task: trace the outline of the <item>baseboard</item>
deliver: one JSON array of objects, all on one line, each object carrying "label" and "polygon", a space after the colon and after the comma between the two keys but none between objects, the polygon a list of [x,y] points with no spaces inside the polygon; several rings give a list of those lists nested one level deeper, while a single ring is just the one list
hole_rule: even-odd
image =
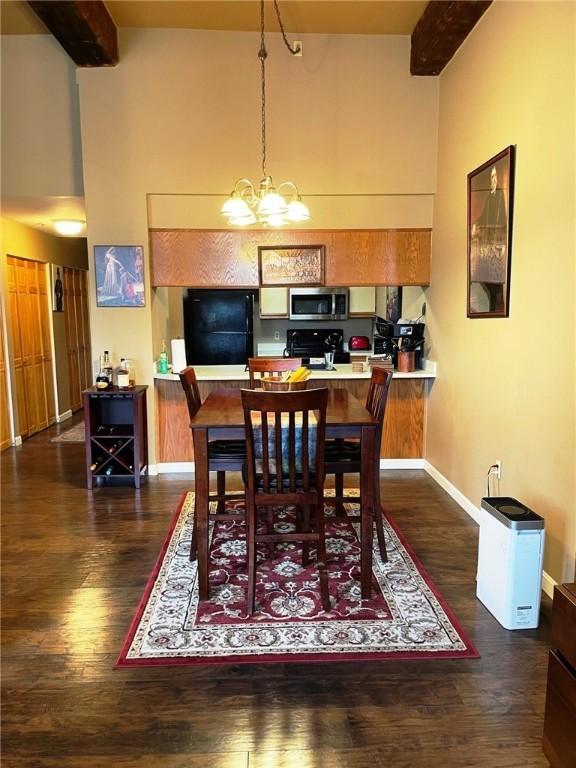
[{"label": "baseboard", "polygon": [[23,441],[22,442],[22,437],[19,435],[14,437],[13,446],[16,447],[21,446]]},{"label": "baseboard", "polygon": [[384,459],[380,458],[380,469],[408,469],[412,470],[417,469],[425,469],[425,460],[420,458],[416,459]]},{"label": "baseboard", "polygon": [[[484,511],[477,507],[431,464],[426,460],[424,469],[459,505],[479,526]],[[543,570],[542,577],[542,589],[546,595],[552,598],[554,587],[557,583]]]},{"label": "baseboard", "polygon": [[165,463],[159,463],[155,465],[156,472],[151,472],[151,466],[149,469],[149,474],[185,473],[194,473],[194,462],[167,462]]},{"label": "baseboard", "polygon": [[57,414],[56,419],[56,423],[60,423],[71,418],[73,416],[73,412],[71,410],[67,410],[61,414]]},{"label": "baseboard", "polygon": [[482,515],[481,510],[477,507],[466,497],[445,477],[431,464],[427,461],[424,461],[424,469],[464,510],[479,525]]},{"label": "baseboard", "polygon": [[542,580],[542,589],[548,597],[553,598],[554,587],[558,584],[550,575],[543,571]]},{"label": "baseboard", "polygon": [[[149,474],[184,473],[194,473],[194,462],[167,462],[155,465],[155,471],[152,471],[152,467],[149,468]],[[425,461],[422,459],[380,459],[380,469],[421,469],[425,468]]]}]

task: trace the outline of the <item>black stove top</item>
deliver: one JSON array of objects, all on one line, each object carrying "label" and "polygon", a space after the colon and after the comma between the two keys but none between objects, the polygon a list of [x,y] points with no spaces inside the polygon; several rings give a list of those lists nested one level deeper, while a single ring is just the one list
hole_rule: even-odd
[{"label": "black stove top", "polygon": [[287,329],[285,356],[290,357],[301,357],[305,362],[314,357],[323,357],[325,352],[334,351],[334,361],[341,363],[349,362],[350,358],[349,353],[343,351],[343,329],[331,329]]}]

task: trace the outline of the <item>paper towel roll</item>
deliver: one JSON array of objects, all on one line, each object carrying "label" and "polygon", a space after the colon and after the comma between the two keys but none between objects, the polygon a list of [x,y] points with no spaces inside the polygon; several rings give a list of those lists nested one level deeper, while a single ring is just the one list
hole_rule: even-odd
[{"label": "paper towel roll", "polygon": [[180,338],[176,339],[171,339],[171,346],[172,368],[172,373],[178,373],[187,367],[185,344],[185,340]]}]

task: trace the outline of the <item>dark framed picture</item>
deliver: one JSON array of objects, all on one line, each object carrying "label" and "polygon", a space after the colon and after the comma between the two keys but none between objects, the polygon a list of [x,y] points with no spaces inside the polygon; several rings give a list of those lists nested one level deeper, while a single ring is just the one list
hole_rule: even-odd
[{"label": "dark framed picture", "polygon": [[52,308],[54,312],[63,312],[64,308],[63,299],[64,299],[63,282],[63,267],[55,264],[51,264],[52,294]]},{"label": "dark framed picture", "polygon": [[324,263],[325,247],[321,245],[297,246],[262,246],[258,247],[260,284],[266,286],[310,285],[308,286],[322,285],[324,281]]},{"label": "dark framed picture", "polygon": [[386,286],[386,309],[385,320],[396,324],[402,315],[402,287],[390,286]]},{"label": "dark framed picture", "polygon": [[496,317],[508,317],[509,309],[514,177],[514,147],[510,146],[468,174],[468,278],[467,313],[469,318]]},{"label": "dark framed picture", "polygon": [[95,259],[95,278],[98,307],[140,307],[145,305],[143,246],[107,246],[100,245],[94,247]]}]

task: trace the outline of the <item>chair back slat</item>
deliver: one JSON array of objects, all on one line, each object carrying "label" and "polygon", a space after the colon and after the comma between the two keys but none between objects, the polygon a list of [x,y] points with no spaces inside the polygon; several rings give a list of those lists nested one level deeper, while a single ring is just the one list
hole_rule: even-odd
[{"label": "chair back slat", "polygon": [[[258,475],[264,493],[295,493],[299,482],[302,490],[308,491],[324,477],[324,444],[327,400],[328,393],[326,388],[293,392],[263,392],[242,389],[241,393],[248,446],[248,488],[250,492],[256,487],[256,476]],[[269,434],[272,423],[275,435]],[[273,417],[271,423],[267,420],[270,413]]]},{"label": "chair back slat", "polygon": [[267,413],[263,411],[260,412],[261,436],[261,446],[260,446],[262,457],[262,470],[264,486],[265,493],[270,493],[270,486],[269,469],[270,465],[268,428]]},{"label": "chair back slat", "polygon": [[185,393],[190,420],[194,417],[198,411],[201,405],[200,393],[194,368],[191,365],[182,370],[179,374],[181,384]]},{"label": "chair back slat", "polygon": [[258,358],[249,358],[248,362],[249,380],[249,385],[251,389],[256,388],[262,375],[270,375],[281,374],[287,371],[297,370],[302,364],[302,358],[268,358],[260,357]]},{"label": "chair back slat", "polygon": [[383,421],[384,417],[388,394],[393,375],[389,370],[375,367],[373,368],[365,404],[366,408],[379,423],[379,436],[381,437]]}]

